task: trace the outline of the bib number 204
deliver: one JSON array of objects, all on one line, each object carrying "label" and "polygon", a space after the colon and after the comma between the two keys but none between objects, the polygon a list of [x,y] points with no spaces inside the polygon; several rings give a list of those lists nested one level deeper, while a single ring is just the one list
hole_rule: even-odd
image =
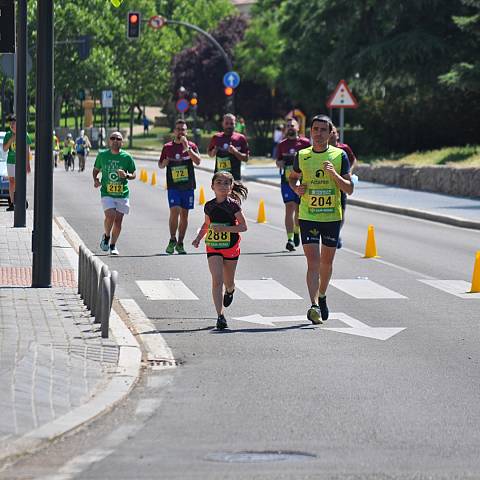
[{"label": "bib number 204", "polygon": [[333,200],[332,196],[328,195],[329,196],[311,196],[310,199],[310,206],[313,207],[332,207],[333,205]]}]

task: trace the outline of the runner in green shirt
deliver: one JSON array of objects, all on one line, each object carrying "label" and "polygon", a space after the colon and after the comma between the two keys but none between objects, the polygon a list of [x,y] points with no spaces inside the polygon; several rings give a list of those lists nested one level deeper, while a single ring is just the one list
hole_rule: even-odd
[{"label": "runner in green shirt", "polygon": [[[7,171],[9,179],[9,204],[6,210],[10,211],[14,211],[15,178],[16,154],[16,116],[12,114],[7,119],[10,125],[10,129],[6,133],[3,142],[3,148],[4,152],[8,151],[7,162]],[[27,133],[27,152],[26,165],[27,173],[31,172],[30,163],[30,149],[29,145],[33,142]]]},{"label": "runner in green shirt", "polygon": [[[353,184],[351,180],[348,157],[344,151],[328,144],[333,125],[329,117],[322,114],[313,118],[311,124],[312,146],[301,150],[297,154],[289,181],[290,186],[300,198],[299,219],[302,242],[307,262],[307,285],[311,301],[311,306],[307,313],[307,318],[316,325],[328,319],[329,312],[326,300],[326,292],[331,278],[334,258],[338,243],[342,216],[341,191],[349,195],[353,193]],[[322,243],[321,251],[319,246],[320,238]]]},{"label": "runner in green shirt", "polygon": [[[104,232],[100,244],[100,248],[104,251],[110,251],[110,255],[119,255],[116,243],[120,234],[124,215],[129,213],[129,195],[128,180],[132,180],[136,178],[136,167],[133,159],[130,154],[121,149],[123,138],[122,134],[117,131],[110,134],[110,149],[102,151],[97,155],[93,170],[93,179],[95,188],[101,187],[101,200],[105,215],[104,224]],[[101,181],[97,178],[100,172],[102,172]]]}]

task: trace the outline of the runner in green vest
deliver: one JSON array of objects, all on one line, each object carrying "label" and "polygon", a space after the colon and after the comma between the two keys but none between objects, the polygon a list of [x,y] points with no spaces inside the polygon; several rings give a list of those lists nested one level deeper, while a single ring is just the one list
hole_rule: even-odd
[{"label": "runner in green vest", "polygon": [[[130,209],[128,181],[136,178],[136,167],[132,156],[121,148],[123,140],[122,132],[116,131],[110,134],[109,149],[101,151],[96,158],[92,174],[95,188],[101,187],[101,201],[105,216],[104,221],[104,232],[100,244],[100,248],[104,251],[109,251],[111,255],[117,256],[120,253],[116,247],[116,243],[121,232],[124,215],[128,214]],[[97,178],[101,172],[101,181]]]},{"label": "runner in green vest", "polygon": [[[328,319],[329,312],[326,300],[326,293],[332,273],[333,262],[337,247],[342,217],[341,192],[351,195],[354,187],[350,177],[350,168],[348,158],[344,151],[328,144],[333,125],[329,117],[321,114],[313,118],[311,124],[312,146],[299,151],[296,156],[292,172],[289,178],[290,187],[300,198],[299,219],[302,242],[307,262],[307,285],[312,305],[307,313],[307,317],[313,324],[319,324]],[[323,248],[318,247],[321,239]]]}]

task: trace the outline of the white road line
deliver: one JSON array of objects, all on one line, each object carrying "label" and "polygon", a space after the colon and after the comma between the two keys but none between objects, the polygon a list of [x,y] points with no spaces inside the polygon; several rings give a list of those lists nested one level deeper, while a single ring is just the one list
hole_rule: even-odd
[{"label": "white road line", "polygon": [[146,399],[141,399],[138,403],[135,413],[136,416],[148,416],[154,413],[156,409],[160,406],[161,402],[161,398],[148,398]]},{"label": "white road line", "polygon": [[277,299],[282,300],[301,300],[302,298],[275,280],[271,279],[263,279],[259,280],[235,280],[236,287],[253,300],[273,300]]},{"label": "white road line", "polygon": [[471,287],[471,286],[468,282],[461,280],[431,280],[419,279],[419,281],[428,285],[434,288],[441,290],[445,292],[456,296],[463,299],[480,299],[480,293],[468,293]]},{"label": "white road line", "polygon": [[143,294],[150,300],[198,300],[198,298],[180,279],[174,279],[170,280],[151,280],[147,281],[143,280],[135,281]]},{"label": "white road line", "polygon": [[408,298],[375,282],[368,279],[335,279],[330,282],[332,286],[357,299],[405,299]]},{"label": "white road line", "polygon": [[175,366],[175,360],[172,352],[162,336],[157,330],[156,326],[148,319],[136,302],[132,299],[119,299],[120,303],[128,314],[129,319],[132,325],[146,349],[148,360],[156,360],[172,364],[165,367],[166,368]]},{"label": "white road line", "polygon": [[147,387],[152,389],[156,389],[163,388],[170,384],[172,382],[173,378],[172,376],[156,375],[151,375],[147,377]]}]

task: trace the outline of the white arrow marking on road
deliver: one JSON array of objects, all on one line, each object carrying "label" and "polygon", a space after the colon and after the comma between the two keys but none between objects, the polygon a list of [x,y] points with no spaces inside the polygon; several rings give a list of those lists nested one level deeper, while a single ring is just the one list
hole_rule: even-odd
[{"label": "white arrow marking on road", "polygon": [[[405,328],[377,327],[372,327],[341,312],[337,313],[331,313],[329,319],[331,320],[336,319],[346,324],[350,328],[340,328],[322,327],[322,330],[327,330],[331,331],[381,340],[386,340],[406,329]],[[241,317],[231,317],[235,320],[275,327],[275,323],[288,322],[309,322],[304,315],[272,317],[264,317],[258,314]]]}]

